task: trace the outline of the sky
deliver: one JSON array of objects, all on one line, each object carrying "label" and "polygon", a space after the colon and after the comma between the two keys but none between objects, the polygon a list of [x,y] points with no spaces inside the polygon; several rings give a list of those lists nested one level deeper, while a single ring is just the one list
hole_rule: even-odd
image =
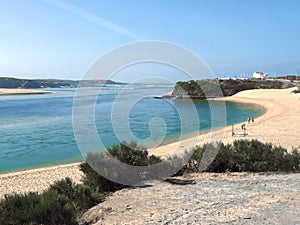
[{"label": "sky", "polygon": [[[217,77],[249,76],[255,71],[263,71],[271,75],[297,74],[300,69],[300,46],[299,42],[300,32],[300,1],[296,0],[242,0],[143,0],[52,0],[0,0],[0,76],[9,76],[21,78],[43,78],[81,79],[89,67],[100,57],[111,50],[128,43],[146,40],[157,40],[170,42],[183,46],[198,55],[209,67]],[[127,68],[127,75],[122,77],[122,81],[129,82],[137,78],[135,73],[143,72],[156,75],[160,73],[177,73],[168,67],[142,66],[137,65],[131,70]]]}]

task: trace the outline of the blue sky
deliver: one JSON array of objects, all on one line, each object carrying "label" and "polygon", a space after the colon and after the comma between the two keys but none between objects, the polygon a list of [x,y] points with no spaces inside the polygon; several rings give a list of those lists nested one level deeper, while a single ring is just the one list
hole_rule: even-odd
[{"label": "blue sky", "polygon": [[[80,79],[91,64],[102,55],[112,49],[129,42],[147,40],[160,40],[173,42],[183,46],[194,52],[205,61],[218,77],[251,74],[255,71],[264,71],[271,75],[290,74],[296,74],[300,67],[300,46],[299,42],[300,32],[300,1],[264,0],[223,0],[147,0],[109,0],[92,0],[88,1],[80,0],[67,1],[33,0],[24,1],[20,0],[0,0],[0,75],[13,76],[23,78],[59,78]],[[123,81],[130,81],[135,78],[129,74]]]}]

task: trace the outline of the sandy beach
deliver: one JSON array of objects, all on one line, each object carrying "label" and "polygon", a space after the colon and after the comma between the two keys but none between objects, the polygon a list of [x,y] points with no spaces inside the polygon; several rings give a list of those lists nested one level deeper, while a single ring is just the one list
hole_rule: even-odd
[{"label": "sandy beach", "polygon": [[[231,97],[226,98],[226,101],[231,101],[238,102],[261,105],[266,109],[265,113],[258,118],[255,118],[255,122],[246,125],[248,136],[244,137],[232,137],[231,130],[231,126],[225,128],[225,134],[222,142],[229,143],[235,140],[244,138],[249,139],[257,139],[263,142],[270,142],[285,147],[290,150],[294,147],[300,146],[300,140],[299,136],[300,130],[300,122],[299,118],[300,112],[300,107],[299,94],[290,93],[294,89],[272,90],[266,90],[260,89],[241,92]],[[78,164],[68,164],[59,166],[41,168],[4,174],[0,174],[0,198],[7,194],[16,192],[17,193],[32,191],[41,191],[45,189],[51,184],[67,176],[72,178],[75,182],[79,182],[82,175],[78,168]],[[188,139],[181,143],[174,143],[151,150],[151,153],[162,156],[170,155],[180,146],[184,149],[190,147],[189,145],[196,143],[201,145],[208,141],[211,136],[218,135],[219,131],[214,131],[203,134],[195,139]],[[241,131],[240,124],[234,126],[237,131]]]},{"label": "sandy beach", "polygon": [[44,91],[29,89],[24,89],[8,88],[0,88],[0,95],[14,95],[31,94],[50,94],[53,93],[48,91]]},{"label": "sandy beach", "polygon": [[[196,143],[200,145],[211,142],[215,140],[220,140],[224,143],[231,143],[235,140],[244,139],[256,139],[262,142],[268,142],[286,148],[290,151],[294,148],[300,147],[300,140],[299,136],[300,130],[300,121],[299,117],[300,113],[300,102],[299,100],[300,94],[291,93],[294,88],[288,89],[259,89],[243,91],[233,96],[228,97],[218,100],[223,100],[227,102],[233,102],[249,104],[254,104],[263,107],[266,112],[254,120],[254,123],[248,123],[245,117],[246,132],[248,135],[244,137],[240,136],[232,136],[232,126],[228,126],[223,129],[217,129],[216,131],[208,132],[204,132],[198,136],[184,140],[180,143],[173,143],[150,150],[151,153],[155,155],[164,156],[172,155],[176,151],[180,152],[186,148],[193,147]],[[239,133],[243,133],[241,127],[242,123],[234,125],[234,132]]]},{"label": "sandy beach", "polygon": [[51,166],[40,168],[26,170],[2,174],[0,174],[0,199],[4,197],[5,194],[17,193],[38,192],[40,193],[48,188],[52,184],[56,181],[60,180],[65,177],[70,177],[74,182],[79,183],[83,175],[79,168],[79,163],[68,164],[55,166]]}]

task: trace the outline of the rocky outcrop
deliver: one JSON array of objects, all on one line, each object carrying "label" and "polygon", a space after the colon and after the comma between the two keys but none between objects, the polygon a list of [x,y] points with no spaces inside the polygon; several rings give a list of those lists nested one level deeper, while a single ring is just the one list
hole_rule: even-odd
[{"label": "rocky outcrop", "polygon": [[218,81],[214,80],[201,80],[199,81],[193,80],[186,82],[177,82],[176,85],[173,90],[172,95],[175,96],[182,98],[205,98],[218,97],[222,97],[222,91],[220,88]]},{"label": "rocky outcrop", "polygon": [[177,97],[184,98],[198,98],[202,99],[226,96],[231,96],[241,91],[253,89],[278,89],[285,88],[285,84],[281,81],[265,80],[252,80],[254,79],[244,80],[231,79],[227,80],[201,80],[199,81],[193,80],[186,82],[177,82],[173,90],[172,95]]},{"label": "rocky outcrop", "polygon": [[262,174],[244,173],[214,174],[205,173],[192,175],[188,178],[195,180],[197,184],[187,185],[182,185],[172,184],[165,182],[153,183],[151,187],[130,189],[124,189],[115,193],[104,202],[94,207],[84,214],[79,220],[80,225],[120,224],[203,224],[300,224],[300,216],[299,212],[300,206],[300,178],[299,174],[282,174],[266,173]]}]

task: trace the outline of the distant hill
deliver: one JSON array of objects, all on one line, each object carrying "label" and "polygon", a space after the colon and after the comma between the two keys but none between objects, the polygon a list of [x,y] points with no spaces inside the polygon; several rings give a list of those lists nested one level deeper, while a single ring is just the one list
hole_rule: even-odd
[{"label": "distant hill", "polygon": [[193,80],[186,82],[177,82],[174,88],[171,96],[175,96],[183,98],[198,98],[202,99],[213,97],[231,96],[239,92],[244,90],[257,89],[276,89],[287,88],[291,86],[290,82],[284,82],[276,80],[275,81],[271,80],[256,80],[252,79],[246,80],[236,80],[230,79],[228,80],[203,80],[199,81]]},{"label": "distant hill", "polygon": [[0,88],[21,88],[25,89],[36,88],[64,88],[68,87],[73,88],[77,87],[80,81],[80,88],[81,87],[96,87],[100,86],[104,84],[115,85],[126,84],[109,80],[105,81],[106,80],[81,80],[83,81],[74,80],[70,80],[48,79],[22,79],[7,77],[0,77]]}]

